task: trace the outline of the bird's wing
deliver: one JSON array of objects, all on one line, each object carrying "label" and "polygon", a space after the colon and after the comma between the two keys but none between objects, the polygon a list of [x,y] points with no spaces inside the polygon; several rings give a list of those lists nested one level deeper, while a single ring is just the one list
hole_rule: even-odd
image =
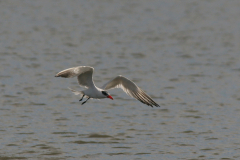
[{"label": "bird's wing", "polygon": [[154,106],[159,107],[160,107],[157,103],[152,100],[146,93],[133,82],[130,80],[120,75],[116,77],[108,82],[104,85],[103,85],[102,89],[108,90],[111,89],[116,88],[120,88],[130,96],[135,98],[141,102],[152,107]]},{"label": "bird's wing", "polygon": [[56,74],[55,77],[60,77],[69,78],[76,77],[77,75],[79,85],[83,87],[88,88],[92,86],[94,86],[94,85],[92,77],[94,68],[93,67],[85,66],[77,66],[79,67],[75,67],[67,69],[66,69]]}]

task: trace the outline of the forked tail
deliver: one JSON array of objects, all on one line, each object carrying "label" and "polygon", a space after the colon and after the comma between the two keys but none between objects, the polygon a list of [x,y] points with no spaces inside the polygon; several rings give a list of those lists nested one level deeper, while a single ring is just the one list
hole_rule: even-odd
[{"label": "forked tail", "polygon": [[81,91],[77,91],[73,89],[69,88],[75,95],[83,95],[85,94]]}]

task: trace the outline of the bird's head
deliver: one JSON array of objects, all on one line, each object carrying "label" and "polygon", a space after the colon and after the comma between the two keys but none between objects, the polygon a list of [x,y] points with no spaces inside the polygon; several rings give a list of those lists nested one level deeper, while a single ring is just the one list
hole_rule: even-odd
[{"label": "bird's head", "polygon": [[109,95],[107,91],[102,91],[102,94],[108,98],[112,99],[113,101],[113,99],[111,95]]}]

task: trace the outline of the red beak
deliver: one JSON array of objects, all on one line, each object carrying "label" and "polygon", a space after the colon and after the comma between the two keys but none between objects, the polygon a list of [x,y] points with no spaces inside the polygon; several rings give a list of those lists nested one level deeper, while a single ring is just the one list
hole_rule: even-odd
[{"label": "red beak", "polygon": [[107,98],[109,98],[113,100],[112,96],[108,95]]}]

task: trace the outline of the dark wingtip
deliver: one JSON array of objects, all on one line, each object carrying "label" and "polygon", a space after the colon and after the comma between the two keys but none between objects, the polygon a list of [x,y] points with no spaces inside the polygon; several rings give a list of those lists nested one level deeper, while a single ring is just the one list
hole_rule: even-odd
[{"label": "dark wingtip", "polygon": [[160,105],[156,104],[156,105],[153,106],[157,107],[162,107]]}]

